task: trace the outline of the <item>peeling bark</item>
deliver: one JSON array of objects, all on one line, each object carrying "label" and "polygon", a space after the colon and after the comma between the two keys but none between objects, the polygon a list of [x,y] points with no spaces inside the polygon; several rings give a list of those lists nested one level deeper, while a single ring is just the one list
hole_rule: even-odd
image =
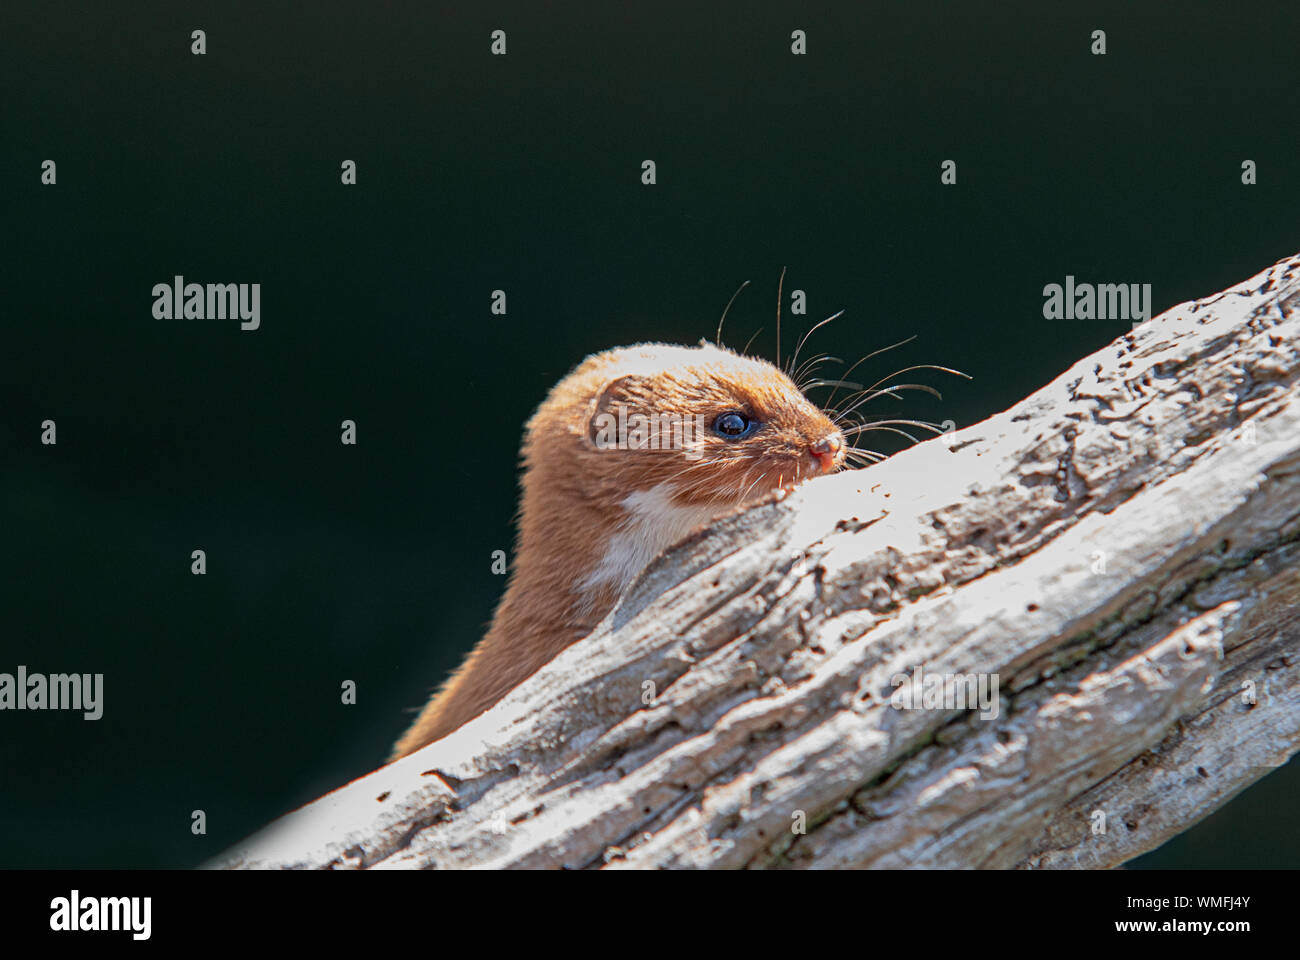
[{"label": "peeling bark", "polygon": [[[1083,360],[1012,409],[962,431],[929,440],[870,469],[822,478],[698,533],[654,562],[602,624],[489,711],[448,737],[287,815],[210,865],[223,868],[596,867],[1110,867],[1150,850],[1204,817],[1300,748],[1300,254],[1220,294],[1176,306]],[[958,706],[900,710],[893,681],[919,667],[931,678],[975,674],[998,682],[997,714]]]}]

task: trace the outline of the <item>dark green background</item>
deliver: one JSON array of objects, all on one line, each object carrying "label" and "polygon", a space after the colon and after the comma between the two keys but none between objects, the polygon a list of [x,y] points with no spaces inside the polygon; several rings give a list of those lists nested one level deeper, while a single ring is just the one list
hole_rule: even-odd
[{"label": "dark green background", "polygon": [[[3,288],[0,668],[105,673],[105,718],[92,724],[64,712],[0,715],[0,866],[187,866],[203,861],[281,813],[373,768],[432,688],[479,637],[502,587],[488,556],[511,542],[519,427],[548,387],[588,352],[633,341],[711,338],[720,310],[742,280],[754,281],[731,310],[727,339],[772,357],[776,277],[808,293],[809,316],[786,318],[785,350],[812,321],[846,310],[813,344],[850,360],[913,333],[917,341],[875,362],[863,376],[922,361],[957,365],[976,379],[932,378],[945,400],[910,399],[906,414],[969,424],[1010,405],[1128,328],[1124,321],[1045,322],[1041,288],[1064,279],[1152,283],[1155,312],[1245,278],[1300,247],[1300,126],[1295,122],[1297,5],[1097,4],[843,3],[812,12],[800,4],[438,4],[67,4],[6,1],[0,8],[0,172]],[[1297,866],[1295,762],[1141,863],[1165,866]],[[180,274],[196,282],[261,282],[262,329],[243,334],[235,321],[153,320],[151,286]],[[488,55],[490,30],[508,30],[508,56]],[[1089,32],[1108,30],[1109,55],[1089,56]],[[341,419],[358,421],[358,446],[339,445]],[[958,186],[939,185],[940,161],[958,161]],[[208,576],[189,574],[191,549],[208,551]],[[789,54],[791,29],[808,31],[808,55]],[[39,423],[57,420],[58,446],[40,446]],[[206,809],[210,834],[193,838],[188,815]],[[640,161],[657,160],[659,185],[640,185]],[[339,184],[341,160],[358,162],[358,186]],[[508,316],[488,313],[494,288],[508,291]],[[42,160],[58,162],[58,186],[39,185]],[[1259,185],[1239,184],[1244,158],[1259,163]],[[207,30],[207,56],[189,54],[193,28]],[[340,706],[342,680],[358,682],[359,704]]]}]

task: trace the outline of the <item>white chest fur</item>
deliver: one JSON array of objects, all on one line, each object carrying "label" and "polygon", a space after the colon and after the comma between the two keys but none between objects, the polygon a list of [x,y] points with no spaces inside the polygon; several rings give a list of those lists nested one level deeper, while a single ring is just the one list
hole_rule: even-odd
[{"label": "white chest fur", "polygon": [[583,592],[610,584],[620,591],[652,560],[661,552],[684,538],[691,532],[727,510],[730,505],[684,506],[672,502],[670,484],[661,484],[648,490],[631,492],[622,502],[625,514],[620,526],[611,536],[601,559],[593,571],[585,577],[581,585]]}]

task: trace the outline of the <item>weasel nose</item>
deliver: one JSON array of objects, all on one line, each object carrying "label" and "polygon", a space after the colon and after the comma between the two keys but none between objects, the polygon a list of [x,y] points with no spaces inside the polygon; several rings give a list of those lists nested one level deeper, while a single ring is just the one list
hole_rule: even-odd
[{"label": "weasel nose", "polygon": [[822,472],[826,473],[834,470],[837,457],[844,445],[843,440],[837,433],[823,438],[810,445],[809,449],[812,456],[819,462]]}]

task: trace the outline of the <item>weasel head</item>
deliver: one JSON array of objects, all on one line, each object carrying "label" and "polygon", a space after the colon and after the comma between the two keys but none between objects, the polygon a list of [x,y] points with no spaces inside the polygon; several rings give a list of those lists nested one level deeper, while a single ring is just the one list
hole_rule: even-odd
[{"label": "weasel head", "polygon": [[782,371],[769,363],[708,344],[692,347],[644,343],[591,356],[555,388],[548,402],[564,413],[563,423],[545,423],[546,404],[531,425],[526,457],[537,456],[548,432],[554,442],[555,427],[562,427],[567,439],[548,450],[567,459],[568,486],[593,501],[624,500],[629,494],[654,490],[665,502],[684,507],[716,507],[718,512],[811,477],[841,469],[846,445],[841,431]]},{"label": "weasel head", "polygon": [[525,467],[520,515],[519,595],[527,593],[577,633],[590,628],[637,573],[660,552],[724,513],[808,478],[837,470],[844,464],[846,445],[841,431],[774,365],[717,347],[644,344],[593,354],[559,382],[529,421],[522,452]]}]

